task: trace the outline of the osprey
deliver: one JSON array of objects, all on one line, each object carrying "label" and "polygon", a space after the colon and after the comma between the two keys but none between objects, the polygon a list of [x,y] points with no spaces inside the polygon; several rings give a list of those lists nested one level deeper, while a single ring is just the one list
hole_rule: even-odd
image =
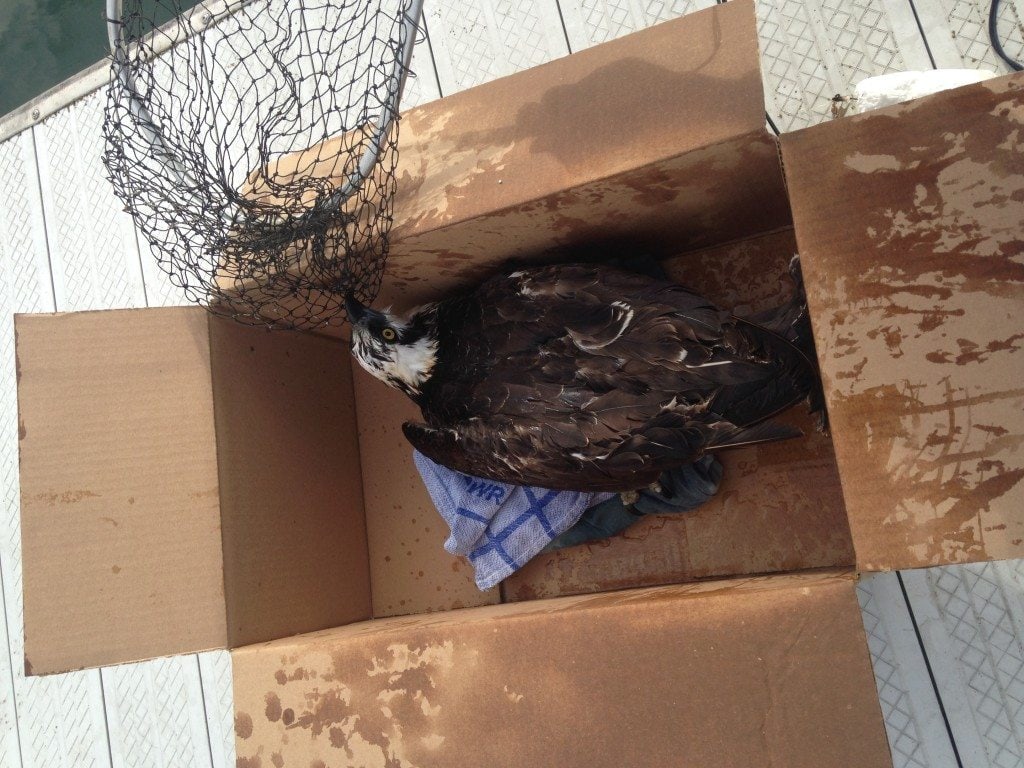
[{"label": "osprey", "polygon": [[420,407],[425,423],[406,422],[402,429],[413,446],[437,463],[470,475],[555,489],[624,492],[653,485],[664,471],[694,461],[708,451],[801,435],[800,430],[770,422],[773,416],[808,397],[817,382],[816,368],[798,346],[783,335],[808,320],[801,290],[791,305],[755,321],[734,317],[693,292],[666,281],[597,264],[570,264],[527,269],[489,279],[474,291],[416,308],[403,317],[367,308],[349,296],[346,307],[352,324],[351,349],[359,364],[371,374],[408,395]]}]

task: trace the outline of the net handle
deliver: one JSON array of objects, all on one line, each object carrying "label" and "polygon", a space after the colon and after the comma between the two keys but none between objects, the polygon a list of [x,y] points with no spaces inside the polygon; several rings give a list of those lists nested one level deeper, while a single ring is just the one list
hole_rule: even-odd
[{"label": "net handle", "polygon": [[[356,168],[346,179],[342,187],[301,217],[300,221],[343,205],[345,201],[357,192],[376,164],[398,112],[408,75],[424,0],[412,0],[404,15],[400,35],[401,58],[396,61],[390,77],[392,99],[384,108],[377,129]],[[174,153],[167,146],[154,119],[136,90],[126,64],[127,55],[122,35],[123,0],[106,0],[108,39],[113,59],[113,68],[118,81],[128,94],[130,112],[153,149],[156,156],[187,186],[195,186],[196,182]]]},{"label": "net handle", "polygon": [[391,74],[391,80],[393,99],[385,106],[378,129],[370,145],[365,151],[356,170],[349,177],[342,188],[329,197],[325,204],[327,208],[343,204],[345,200],[357,191],[363,182],[369,175],[375,165],[398,112],[410,68],[411,60],[418,31],[418,21],[422,12],[424,0],[412,0],[404,16],[400,36],[402,54]]},{"label": "net handle", "polygon": [[145,138],[152,148],[153,154],[161,160],[177,178],[178,182],[185,186],[196,186],[196,182],[189,174],[173,151],[166,146],[155,120],[136,90],[126,64],[127,53],[121,36],[122,0],[106,0],[107,18],[107,31],[116,77],[129,96],[129,111]]}]

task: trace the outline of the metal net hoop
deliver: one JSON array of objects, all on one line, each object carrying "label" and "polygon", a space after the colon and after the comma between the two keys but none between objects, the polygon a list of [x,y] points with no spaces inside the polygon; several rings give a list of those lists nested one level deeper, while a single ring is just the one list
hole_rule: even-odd
[{"label": "metal net hoop", "polygon": [[105,163],[114,190],[135,221],[161,268],[191,301],[241,321],[276,328],[309,329],[344,323],[346,294],[370,304],[379,290],[387,257],[396,183],[398,105],[407,75],[423,0],[211,0],[186,10],[182,0],[106,0],[113,68],[104,119]]}]

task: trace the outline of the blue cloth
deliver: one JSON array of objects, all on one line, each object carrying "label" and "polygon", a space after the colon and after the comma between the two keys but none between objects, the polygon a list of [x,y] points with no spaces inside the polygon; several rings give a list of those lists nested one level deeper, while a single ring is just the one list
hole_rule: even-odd
[{"label": "blue cloth", "polygon": [[522,567],[551,541],[572,527],[588,507],[610,498],[615,494],[562,491],[507,484],[464,475],[437,464],[414,450],[414,461],[433,502],[452,531],[443,547],[451,554],[465,556],[474,567],[476,584],[482,590],[489,589]]},{"label": "blue cloth", "polygon": [[625,505],[620,495],[616,495],[589,508],[574,526],[547,544],[543,550],[549,551],[611,537],[625,530],[646,515],[686,512],[695,509],[703,504],[717,493],[723,473],[722,466],[715,456],[708,454],[692,463],[664,471],[658,481],[658,490],[647,488],[637,491],[636,502]]}]

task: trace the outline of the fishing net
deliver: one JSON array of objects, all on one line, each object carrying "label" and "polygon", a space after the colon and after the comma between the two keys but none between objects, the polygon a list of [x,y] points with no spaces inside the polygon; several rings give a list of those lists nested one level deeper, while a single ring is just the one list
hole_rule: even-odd
[{"label": "fishing net", "polygon": [[345,321],[344,297],[350,293],[367,304],[376,296],[384,271],[396,183],[398,101],[405,81],[422,0],[213,0],[193,8],[190,0],[108,0],[107,12],[112,51],[112,76],[104,115],[105,163],[115,190],[149,244],[160,265],[188,299],[248,323],[284,328],[314,328]]}]

